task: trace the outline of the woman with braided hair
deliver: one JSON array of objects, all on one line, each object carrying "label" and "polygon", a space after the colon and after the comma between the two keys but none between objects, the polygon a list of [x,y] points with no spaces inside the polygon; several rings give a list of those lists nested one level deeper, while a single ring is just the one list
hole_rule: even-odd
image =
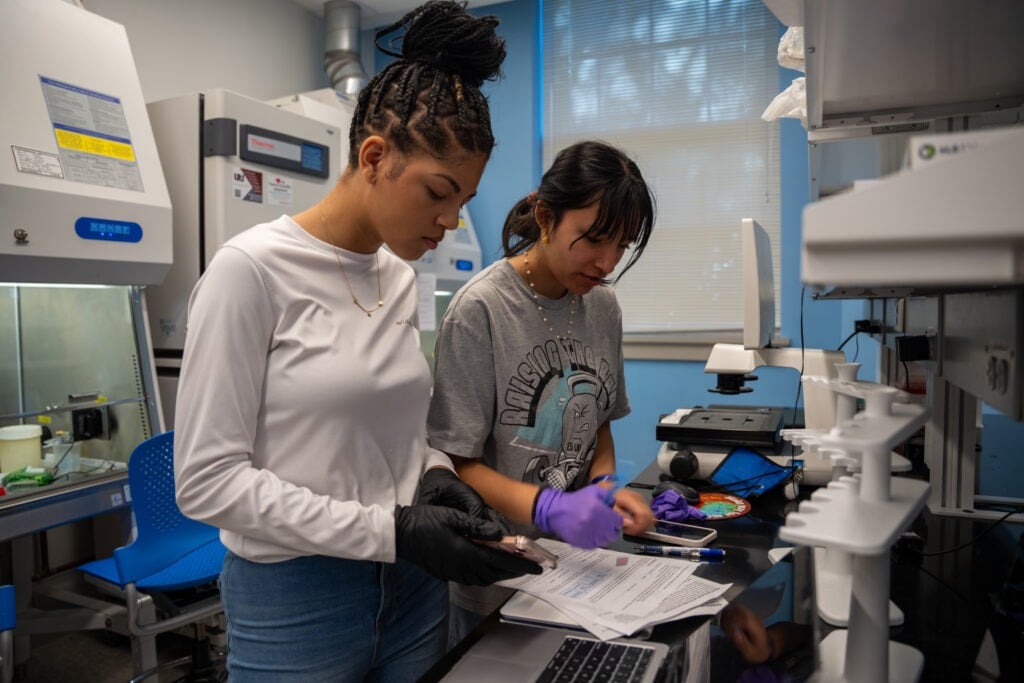
[{"label": "woman with braided hair", "polygon": [[419,258],[457,227],[459,210],[474,194],[494,143],[482,83],[497,76],[505,51],[493,17],[475,18],[456,2],[428,2],[377,34],[377,40],[402,29],[401,48],[384,50],[399,57],[363,88],[351,126],[348,164],[326,198],[304,211],[252,227],[221,246],[192,294],[176,410],[175,467],[178,503],[185,514],[220,528],[227,553],[220,581],[228,628],[228,669],[232,681],[415,681],[444,653],[447,630],[447,580],[483,585],[540,569],[533,563],[469,540],[498,538],[508,531],[507,521],[458,479],[447,456],[426,446],[425,427],[431,381],[416,327],[417,286],[408,260]]}]

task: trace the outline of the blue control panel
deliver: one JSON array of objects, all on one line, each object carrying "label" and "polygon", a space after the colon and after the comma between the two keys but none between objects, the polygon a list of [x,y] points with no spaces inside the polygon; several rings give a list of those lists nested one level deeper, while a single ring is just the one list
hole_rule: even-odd
[{"label": "blue control panel", "polygon": [[141,226],[134,222],[82,216],[75,221],[75,231],[78,236],[84,239],[102,240],[107,241],[136,243],[141,241],[143,233]]}]

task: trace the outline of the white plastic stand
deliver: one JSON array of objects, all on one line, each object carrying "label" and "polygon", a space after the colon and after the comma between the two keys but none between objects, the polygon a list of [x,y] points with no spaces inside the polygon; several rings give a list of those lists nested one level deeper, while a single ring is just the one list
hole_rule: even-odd
[{"label": "white plastic stand", "polygon": [[[892,681],[918,681],[923,668],[923,657],[919,651],[907,645],[890,641],[888,653],[888,679],[878,679]],[[844,676],[841,668],[847,648],[848,632],[844,630],[837,630],[825,637],[819,645],[822,665],[819,673],[821,681],[835,681],[854,680]]]},{"label": "white plastic stand", "polygon": [[[845,628],[849,622],[851,583],[853,568],[853,558],[851,554],[837,548],[814,548],[817,611],[820,617],[829,624]],[[815,457],[830,461],[833,467],[833,480],[860,471],[860,458],[847,456],[845,450],[821,448],[822,438],[830,433],[825,430],[784,430],[781,436],[804,450],[806,457]],[[856,403],[864,392],[855,386],[859,363],[837,363],[835,367],[839,381],[849,384],[853,393],[839,393],[836,398],[836,412],[837,424],[852,419],[856,414]],[[890,472],[907,471],[912,467],[910,461],[895,452],[890,452]],[[897,605],[889,601],[889,625],[901,625],[904,620],[904,615]]]},{"label": "white plastic stand", "polygon": [[[794,429],[783,438],[800,438],[857,474],[843,474],[815,493],[788,517],[778,536],[783,540],[824,549],[826,570],[849,566],[848,631],[831,634],[821,646],[823,680],[865,683],[917,681],[923,666],[923,657],[915,649],[887,640],[892,617],[888,595],[890,579],[889,549],[924,506],[930,486],[924,481],[892,478],[892,447],[911,436],[929,417],[925,406],[892,403],[904,394],[893,387],[847,379],[809,377],[804,379],[822,384],[838,395],[836,426],[829,431],[798,435]],[[829,590],[816,575],[816,594]],[[857,398],[865,401],[865,410],[855,414]],[[840,553],[832,562],[832,552]]]}]

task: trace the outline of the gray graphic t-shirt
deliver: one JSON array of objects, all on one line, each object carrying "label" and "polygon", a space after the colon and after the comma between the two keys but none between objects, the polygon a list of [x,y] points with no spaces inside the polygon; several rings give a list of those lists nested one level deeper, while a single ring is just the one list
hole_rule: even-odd
[{"label": "gray graphic t-shirt", "polygon": [[558,300],[534,299],[530,288],[506,259],[487,267],[456,294],[441,324],[436,347],[434,390],[428,420],[428,435],[431,446],[460,457],[481,458],[485,464],[514,479],[571,491],[586,485],[599,425],[627,415],[630,410],[623,377],[621,313],[612,288],[601,285],[582,297],[568,294]]},{"label": "gray graphic t-shirt", "polygon": [[[571,491],[586,485],[599,427],[607,421],[626,416],[631,410],[625,388],[622,352],[621,312],[612,287],[599,286],[581,298],[570,294],[554,301],[541,296],[535,302],[532,291],[506,259],[490,265],[458,291],[441,323],[435,353],[435,379],[428,421],[428,440],[433,447],[456,456],[479,459],[495,470],[514,479]],[[483,615],[497,608],[512,593],[508,588],[451,585],[452,603]],[[539,530],[527,525],[516,531],[536,536]]]}]

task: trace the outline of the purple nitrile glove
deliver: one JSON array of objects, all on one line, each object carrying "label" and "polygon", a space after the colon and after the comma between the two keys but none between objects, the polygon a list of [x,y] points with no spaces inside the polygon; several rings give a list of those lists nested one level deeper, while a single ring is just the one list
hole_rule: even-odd
[{"label": "purple nitrile glove", "polygon": [[614,510],[608,500],[609,490],[597,485],[591,485],[573,492],[568,492],[551,488],[541,488],[534,505],[534,524],[543,532],[556,535],[569,544],[582,549],[591,549],[605,546],[617,538],[622,528],[622,516]]},{"label": "purple nitrile glove", "polygon": [[672,489],[667,489],[653,499],[650,506],[656,519],[664,521],[683,522],[688,519],[704,520],[708,516],[703,511],[690,505],[681,494]]}]

